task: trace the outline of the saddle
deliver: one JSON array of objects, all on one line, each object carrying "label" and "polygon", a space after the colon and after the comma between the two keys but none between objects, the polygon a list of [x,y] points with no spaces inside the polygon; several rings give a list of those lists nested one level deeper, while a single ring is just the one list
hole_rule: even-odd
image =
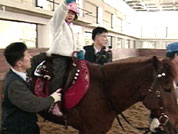
[{"label": "saddle", "polygon": [[[67,109],[69,109],[75,107],[80,101],[83,98],[87,91],[89,86],[89,73],[87,65],[87,61],[83,60],[77,60],[76,58],[72,58],[72,63],[69,64],[64,79],[64,86],[61,93],[62,93],[62,105],[59,105],[63,112]],[[34,81],[33,83],[34,87],[34,91],[35,95],[42,97],[46,97],[50,95],[50,83],[54,77],[52,63],[52,59],[49,59],[45,60],[39,64],[34,72]]]},{"label": "saddle", "polygon": [[[83,97],[87,92],[89,85],[89,73],[87,65],[85,60],[78,60],[77,62],[72,64],[75,68],[74,70],[69,71],[69,74],[66,83],[64,87],[64,100],[65,108],[70,109],[68,108],[72,108],[78,104]],[[71,79],[72,77],[72,81]]]}]

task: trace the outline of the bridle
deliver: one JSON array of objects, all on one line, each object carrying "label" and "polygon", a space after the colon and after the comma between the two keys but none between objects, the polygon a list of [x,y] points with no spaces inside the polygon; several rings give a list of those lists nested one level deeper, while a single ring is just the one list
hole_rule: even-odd
[{"label": "bridle", "polygon": [[[150,88],[148,89],[147,89],[149,93],[155,92],[155,94],[158,100],[159,108],[161,114],[160,115],[158,118],[160,123],[160,127],[160,128],[163,132],[164,130],[161,126],[165,126],[168,122],[169,120],[168,115],[165,114],[163,104],[162,106],[161,99],[160,100],[161,96],[160,90],[156,89],[158,90],[154,91],[157,80],[161,78],[161,77],[165,77],[166,75],[165,73],[161,73],[161,74],[154,75],[154,79]],[[105,74],[102,68],[101,71],[101,72],[103,76],[103,90],[109,102],[113,109],[117,114],[121,115],[121,116],[129,125],[138,130],[143,130],[146,132],[143,134],[146,134],[150,132],[150,129],[146,127],[147,128],[143,127],[138,127],[134,126],[128,121],[120,110],[117,106],[114,99],[113,98],[110,91],[108,89],[107,91],[107,86],[105,80]],[[117,120],[123,130],[125,130],[122,125],[120,121],[118,116],[117,115]]]},{"label": "bridle", "polygon": [[149,94],[152,93],[154,93],[156,95],[158,102],[160,113],[160,117],[159,115],[158,119],[160,123],[160,126],[164,126],[168,123],[169,119],[168,115],[164,112],[164,108],[162,103],[161,102],[161,93],[158,87],[156,90],[155,87],[156,83],[158,80],[159,79],[166,76],[166,74],[165,73],[161,73],[159,74],[154,75],[154,79],[152,84],[150,88],[148,90]]}]

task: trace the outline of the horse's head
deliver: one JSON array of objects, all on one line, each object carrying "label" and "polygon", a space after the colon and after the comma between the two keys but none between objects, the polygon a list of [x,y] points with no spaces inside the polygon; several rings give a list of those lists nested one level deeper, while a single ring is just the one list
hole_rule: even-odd
[{"label": "horse's head", "polygon": [[170,60],[165,59],[161,61],[160,61],[155,57],[154,56],[152,60],[153,70],[153,78],[149,84],[148,83],[149,87],[150,88],[142,90],[143,99],[143,103],[151,112],[153,116],[153,117],[158,119],[160,124],[160,128],[163,132],[163,134],[177,134],[178,132],[178,107],[176,95],[176,76],[177,76],[174,65],[172,64]]}]

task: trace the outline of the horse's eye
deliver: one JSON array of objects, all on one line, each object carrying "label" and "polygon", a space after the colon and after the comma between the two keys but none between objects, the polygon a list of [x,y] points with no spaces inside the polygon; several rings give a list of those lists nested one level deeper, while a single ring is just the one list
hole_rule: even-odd
[{"label": "horse's eye", "polygon": [[170,93],[171,92],[171,88],[165,88],[164,90],[165,92],[169,92]]}]

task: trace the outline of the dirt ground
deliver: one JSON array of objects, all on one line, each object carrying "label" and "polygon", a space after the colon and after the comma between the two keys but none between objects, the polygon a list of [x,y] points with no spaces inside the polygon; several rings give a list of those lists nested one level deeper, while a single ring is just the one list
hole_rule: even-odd
[{"label": "dirt ground", "polygon": [[[124,114],[131,123],[136,126],[141,127],[148,126],[148,116],[149,112],[141,103],[137,103],[124,112]],[[76,134],[79,132],[71,127],[70,127],[66,130],[64,127],[64,126],[52,123],[53,122],[44,121],[44,119],[39,116],[39,121],[38,123],[40,127],[40,134]],[[126,131],[124,132],[119,126],[118,122],[115,120],[111,129],[110,130],[107,134],[141,134],[144,132],[142,131],[138,131],[131,127],[126,123],[122,120],[121,120],[124,127]],[[2,88],[2,82],[0,82],[0,89],[3,89]],[[1,112],[1,106],[0,108],[0,114]],[[0,100],[1,102],[1,98]],[[1,122],[1,118],[0,120]],[[1,91],[3,90],[0,90]]]}]

